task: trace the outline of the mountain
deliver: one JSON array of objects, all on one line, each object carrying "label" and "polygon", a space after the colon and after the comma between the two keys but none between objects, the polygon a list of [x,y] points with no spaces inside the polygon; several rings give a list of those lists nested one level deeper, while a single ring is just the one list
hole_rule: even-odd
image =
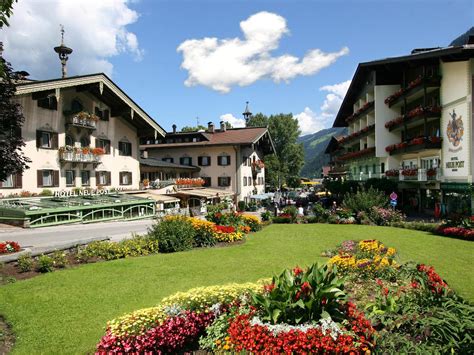
[{"label": "mountain", "polygon": [[305,155],[305,163],[301,171],[301,177],[319,178],[321,175],[321,168],[329,162],[329,157],[324,152],[332,136],[337,136],[346,134],[346,128],[342,127],[343,128],[330,128],[322,130],[312,134],[299,137],[297,142],[303,144]]}]

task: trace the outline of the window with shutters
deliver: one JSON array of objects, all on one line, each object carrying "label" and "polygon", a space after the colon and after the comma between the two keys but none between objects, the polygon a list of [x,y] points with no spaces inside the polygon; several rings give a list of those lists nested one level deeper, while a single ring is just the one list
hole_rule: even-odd
[{"label": "window with shutters", "polygon": [[128,142],[119,142],[119,148],[118,146],[119,151],[119,155],[124,156],[132,156],[132,144]]},{"label": "window with shutters", "polygon": [[101,172],[96,172],[96,185],[98,185],[107,186],[111,184],[111,173],[108,171],[99,171]]},{"label": "window with shutters", "polygon": [[37,170],[37,186],[40,187],[59,187],[59,170],[52,170],[46,169],[48,170]]},{"label": "window with shutters", "polygon": [[105,154],[110,154],[110,149],[111,145],[110,140],[104,139],[96,139],[96,148],[101,148],[104,150]]},{"label": "window with shutters", "polygon": [[8,176],[7,177],[6,179],[2,181],[0,179],[0,188],[21,188],[22,186],[22,174],[18,173],[20,174],[12,174]]},{"label": "window with shutters", "polygon": [[48,131],[37,130],[36,133],[36,144],[37,148],[46,149],[57,149],[58,147],[58,134],[54,132]]},{"label": "window with shutters", "polygon": [[131,185],[132,183],[132,173],[130,172],[120,172],[119,175],[120,175],[119,177],[120,181],[120,185]]},{"label": "window with shutters", "polygon": [[231,178],[229,177],[218,177],[218,186],[222,187],[226,187],[230,186]]},{"label": "window with shutters", "polygon": [[211,157],[209,156],[199,156],[198,159],[198,165],[201,166],[210,166],[211,164]]},{"label": "window with shutters", "polygon": [[12,175],[8,175],[6,179],[2,181],[2,188],[13,188],[14,186],[14,176]]},{"label": "window with shutters", "polygon": [[48,186],[53,186],[53,174],[52,170],[44,170],[42,171],[43,181],[43,186],[50,187]]},{"label": "window with shutters", "polygon": [[58,103],[56,97],[57,96],[51,95],[48,96],[37,100],[37,103],[38,107],[39,107],[51,110],[57,110],[57,105]]},{"label": "window with shutters", "polygon": [[65,171],[66,179],[66,186],[75,186],[75,171],[73,170],[67,170]]},{"label": "window with shutters", "polygon": [[165,157],[167,158],[163,158],[162,161],[170,163],[174,163],[174,159],[170,157]]},{"label": "window with shutters", "polygon": [[51,133],[49,132],[41,132],[41,148],[52,148]]},{"label": "window with shutters", "polygon": [[192,164],[192,158],[190,157],[181,157],[180,160],[180,164],[183,165],[191,166]]},{"label": "window with shutters", "polygon": [[218,156],[218,165],[222,166],[226,166],[230,165],[230,156],[228,155]]},{"label": "window with shutters", "polygon": [[89,186],[90,184],[90,171],[84,170],[82,171],[81,172],[81,185],[84,186]]}]

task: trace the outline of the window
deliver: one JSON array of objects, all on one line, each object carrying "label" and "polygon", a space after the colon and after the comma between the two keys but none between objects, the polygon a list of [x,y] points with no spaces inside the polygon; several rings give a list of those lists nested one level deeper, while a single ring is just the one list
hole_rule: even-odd
[{"label": "window", "polygon": [[120,172],[119,175],[120,185],[131,185],[132,183],[132,173],[130,172]]},{"label": "window", "polygon": [[124,156],[132,156],[132,144],[128,142],[119,142],[119,146],[118,147],[119,151],[119,155]]},{"label": "window", "polygon": [[90,145],[90,140],[86,137],[82,137],[80,140],[81,147],[89,147]]},{"label": "window", "polygon": [[6,179],[2,181],[2,187],[11,188],[14,186],[13,183],[13,175],[8,175]]},{"label": "window", "polygon": [[210,166],[211,164],[211,158],[208,156],[202,156],[198,157],[198,165],[201,166]]},{"label": "window", "polygon": [[218,165],[222,166],[226,166],[230,165],[230,156],[226,155],[224,156],[219,156],[218,159]]},{"label": "window", "polygon": [[6,180],[0,181],[0,188],[21,188],[22,186],[22,174],[18,173],[19,174],[12,174],[6,177],[8,178],[4,179]]},{"label": "window", "polygon": [[372,173],[375,174],[376,172],[376,164],[373,164],[372,169]]},{"label": "window", "polygon": [[218,177],[218,186],[222,187],[226,187],[230,186],[231,180],[231,178],[229,177]]},{"label": "window", "polygon": [[169,163],[174,163],[174,159],[170,157],[166,157],[168,158],[164,158],[161,160]]},{"label": "window", "polygon": [[96,172],[96,185],[109,186],[111,183],[111,173],[107,171],[99,171],[101,172]]},{"label": "window", "polygon": [[84,186],[89,186],[90,184],[90,171],[84,170],[82,171],[81,172],[81,185]]},{"label": "window", "polygon": [[48,97],[38,99],[37,102],[38,107],[39,107],[52,110],[57,110],[57,102],[58,104],[56,97],[53,95],[46,96]]},{"label": "window", "polygon": [[105,121],[109,121],[110,113],[110,111],[108,110],[102,110],[98,107],[95,107],[94,111],[95,115],[99,117],[99,119]]},{"label": "window", "polygon": [[37,144],[37,148],[48,149],[57,149],[58,147],[58,134],[54,132],[37,130],[37,134],[36,138]]},{"label": "window", "polygon": [[381,165],[381,173],[385,173],[385,163],[382,162]]},{"label": "window", "polygon": [[186,165],[191,166],[192,164],[192,158],[190,157],[181,157],[180,160],[180,164],[182,165]]},{"label": "window", "polygon": [[37,186],[40,187],[59,187],[59,170],[37,170]]},{"label": "window", "polygon": [[105,154],[110,154],[110,147],[111,145],[110,140],[104,139],[96,139],[96,148],[101,148],[104,150]]},{"label": "window", "polygon": [[247,177],[243,177],[243,186],[247,186]]},{"label": "window", "polygon": [[66,135],[65,138],[65,144],[69,146],[73,146],[74,145],[74,141],[73,139],[70,135]]},{"label": "window", "polygon": [[245,166],[249,165],[247,164],[248,162],[248,157],[247,156],[243,156],[242,162],[243,160],[243,165]]},{"label": "window", "polygon": [[204,181],[204,182],[203,186],[206,187],[212,186],[211,185],[211,177],[201,177]]},{"label": "window", "polygon": [[75,186],[75,171],[73,170],[66,170],[66,186]]}]

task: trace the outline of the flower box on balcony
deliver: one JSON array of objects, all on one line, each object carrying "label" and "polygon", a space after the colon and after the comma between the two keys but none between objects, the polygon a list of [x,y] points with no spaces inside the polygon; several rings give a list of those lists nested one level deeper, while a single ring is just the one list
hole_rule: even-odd
[{"label": "flower box on balcony", "polygon": [[420,75],[415,79],[408,83],[406,87],[400,89],[393,94],[387,97],[384,102],[390,107],[396,104],[400,100],[404,97],[408,97],[424,87],[440,87],[440,76],[430,76],[424,77]]},{"label": "flower box on balcony", "polygon": [[100,163],[100,156],[104,153],[97,150],[102,148],[90,148],[86,147],[82,148],[78,148],[69,146],[65,146],[58,149],[59,157],[60,161],[64,162],[83,163]]},{"label": "flower box on balcony", "polygon": [[356,139],[357,138],[362,138],[366,136],[375,130],[375,124],[372,124],[360,130],[342,138],[339,142],[340,144],[344,144]]},{"label": "flower box on balcony", "polygon": [[394,169],[390,169],[392,170],[388,170],[385,172],[385,176],[388,177],[398,177],[400,172],[398,171],[400,170]]},{"label": "flower box on balcony", "polygon": [[336,159],[343,161],[349,160],[356,159],[372,154],[375,152],[375,147],[370,147],[372,148],[369,148],[354,152],[350,152],[340,156]]},{"label": "flower box on balcony", "polygon": [[98,116],[83,111],[68,117],[66,122],[71,125],[76,127],[85,128],[93,130],[95,130],[97,125],[97,121],[99,120]]},{"label": "flower box on balcony", "polygon": [[365,104],[355,112],[344,120],[349,124],[358,118],[363,114],[365,113],[366,115],[373,107],[374,109],[374,101],[370,101]]},{"label": "flower box on balcony", "polygon": [[434,137],[417,137],[407,141],[396,144],[389,145],[385,149],[390,155],[399,154],[407,152],[414,152],[426,149],[440,149],[441,145],[442,137]]},{"label": "flower box on balcony", "polygon": [[391,131],[401,126],[405,123],[414,121],[418,119],[423,119],[426,117],[440,117],[441,111],[441,107],[437,106],[419,106],[414,109],[410,110],[407,114],[398,117],[392,120],[385,123],[385,127]]}]

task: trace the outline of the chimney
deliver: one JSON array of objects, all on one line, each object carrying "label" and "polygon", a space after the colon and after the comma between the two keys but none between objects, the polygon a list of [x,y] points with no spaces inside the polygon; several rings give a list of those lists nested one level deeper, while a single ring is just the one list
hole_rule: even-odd
[{"label": "chimney", "polygon": [[173,133],[174,134],[175,134],[177,129],[177,128],[176,124],[174,124],[172,125]]},{"label": "chimney", "polygon": [[214,133],[214,123],[212,122],[208,122],[208,132],[210,133]]},{"label": "chimney", "polygon": [[226,126],[227,128],[225,121],[220,121],[220,130],[223,132],[227,131],[226,130]]}]

